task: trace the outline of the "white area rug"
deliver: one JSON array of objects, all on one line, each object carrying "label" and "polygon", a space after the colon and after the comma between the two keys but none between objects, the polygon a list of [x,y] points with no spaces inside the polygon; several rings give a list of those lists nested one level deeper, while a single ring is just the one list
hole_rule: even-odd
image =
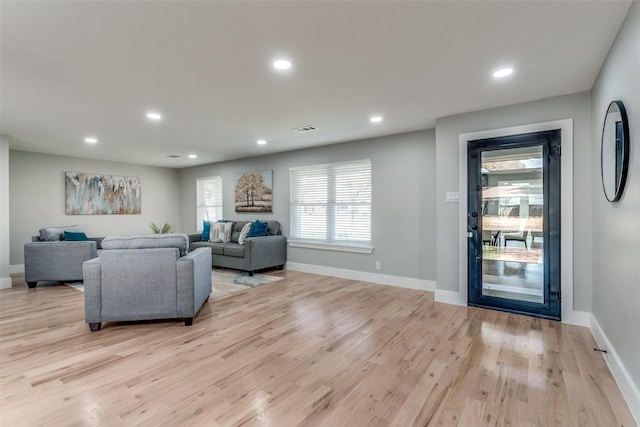
[{"label": "white area rug", "polygon": [[210,298],[216,298],[228,295],[232,293],[249,289],[262,285],[276,282],[282,280],[282,277],[275,276],[264,274],[255,274],[249,277],[248,273],[222,269],[214,269],[212,272],[212,285],[213,289]]},{"label": "white area rug", "polygon": [[[213,299],[231,294],[232,293],[250,289],[258,286],[275,282],[282,280],[282,277],[268,275],[266,274],[254,274],[254,276],[249,276],[248,273],[231,270],[221,269],[212,269],[212,292],[209,297]],[[70,282],[65,285],[84,293],[84,285],[80,282]],[[52,284],[56,284],[54,281]]]}]

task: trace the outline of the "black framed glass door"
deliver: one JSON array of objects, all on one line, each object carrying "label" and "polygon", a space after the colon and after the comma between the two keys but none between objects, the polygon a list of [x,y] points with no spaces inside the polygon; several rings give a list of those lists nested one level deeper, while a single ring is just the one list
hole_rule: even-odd
[{"label": "black framed glass door", "polygon": [[468,142],[468,280],[469,284],[468,301],[469,305],[527,314],[559,320],[561,311],[560,290],[560,130],[540,132],[472,141]]}]

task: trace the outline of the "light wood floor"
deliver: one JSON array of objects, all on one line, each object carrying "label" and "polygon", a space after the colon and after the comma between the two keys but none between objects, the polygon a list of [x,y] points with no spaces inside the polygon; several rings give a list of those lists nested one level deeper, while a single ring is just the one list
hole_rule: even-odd
[{"label": "light wood floor", "polygon": [[601,355],[593,350],[595,343],[588,329],[519,315],[434,303],[432,293],[282,270],[283,280],[208,302],[189,328],[176,321],[119,324],[105,323],[101,332],[91,333],[84,321],[83,293],[62,285],[28,290],[21,277],[14,278],[14,289],[0,290],[1,412],[1,426],[127,426],[131,425],[168,426],[423,426],[427,425],[460,426],[490,425],[511,426],[631,426],[636,425]]}]

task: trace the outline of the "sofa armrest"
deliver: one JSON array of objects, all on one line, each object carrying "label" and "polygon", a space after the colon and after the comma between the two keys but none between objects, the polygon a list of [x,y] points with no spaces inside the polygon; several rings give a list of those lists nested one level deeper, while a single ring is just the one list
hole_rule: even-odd
[{"label": "sofa armrest", "polygon": [[212,270],[212,255],[211,248],[198,248],[177,260],[177,308],[179,317],[193,317],[204,302],[209,296],[212,290],[211,272]]},{"label": "sofa armrest", "polygon": [[202,235],[202,233],[192,233],[194,234],[189,234],[189,244],[201,241]]},{"label": "sofa armrest", "polygon": [[269,235],[259,237],[247,238],[245,241],[245,258],[248,258],[251,271],[271,267],[284,265],[286,262],[286,249],[287,251],[286,237],[282,235]]},{"label": "sofa armrest", "polygon": [[84,295],[85,303],[85,318],[87,323],[101,323],[101,284],[101,262],[100,258],[95,258],[87,261],[82,264],[83,270]]},{"label": "sofa armrest", "polygon": [[93,241],[96,242],[97,248],[98,249],[102,249],[101,243],[104,238],[105,237],[88,237],[89,241]]}]

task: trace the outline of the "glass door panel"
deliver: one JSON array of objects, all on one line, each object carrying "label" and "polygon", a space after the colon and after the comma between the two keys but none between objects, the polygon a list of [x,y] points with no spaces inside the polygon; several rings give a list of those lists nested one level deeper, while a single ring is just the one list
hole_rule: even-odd
[{"label": "glass door panel", "polygon": [[544,254],[543,223],[544,200],[543,187],[543,146],[534,146],[481,152],[482,188],[481,192],[482,208],[482,295],[544,304]]}]

